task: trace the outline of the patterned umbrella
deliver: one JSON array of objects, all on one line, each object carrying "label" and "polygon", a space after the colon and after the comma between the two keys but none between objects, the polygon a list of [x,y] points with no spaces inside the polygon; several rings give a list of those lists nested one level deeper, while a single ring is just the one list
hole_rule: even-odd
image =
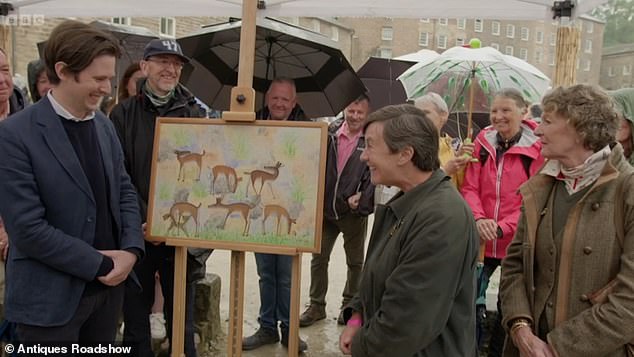
[{"label": "patterned umbrella", "polygon": [[398,79],[402,82],[409,99],[414,99],[430,92],[436,92],[444,98],[448,105],[450,112],[468,112],[468,127],[471,128],[471,113],[488,113],[492,97],[496,91],[505,88],[514,88],[520,91],[528,101],[537,101],[550,85],[550,79],[535,67],[520,59],[503,54],[491,47],[477,48],[453,47],[443,53],[433,61],[419,63],[413,66],[403,73]]}]

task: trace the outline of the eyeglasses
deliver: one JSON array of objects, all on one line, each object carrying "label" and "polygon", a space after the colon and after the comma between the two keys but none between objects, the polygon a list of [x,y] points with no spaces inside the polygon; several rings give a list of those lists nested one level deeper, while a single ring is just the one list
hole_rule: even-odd
[{"label": "eyeglasses", "polygon": [[175,68],[176,70],[180,70],[183,68],[184,64],[183,62],[179,61],[157,58],[149,58],[145,61],[148,61],[156,63],[165,68],[170,66]]}]

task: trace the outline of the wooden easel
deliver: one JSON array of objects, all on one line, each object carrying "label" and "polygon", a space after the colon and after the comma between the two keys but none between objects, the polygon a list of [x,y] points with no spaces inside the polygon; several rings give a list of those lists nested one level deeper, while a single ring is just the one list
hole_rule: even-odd
[{"label": "wooden easel", "polygon": [[[245,245],[244,250],[238,251],[232,245],[230,280],[230,314],[227,344],[227,357],[241,357],[242,351],[245,264],[245,251],[287,255],[293,256],[292,268],[288,355],[292,357],[298,355],[299,325],[299,307],[301,280],[301,253],[297,248],[251,246]],[[253,70],[254,72],[257,0],[244,0],[243,4],[238,81],[237,86],[232,89],[230,111],[223,113],[223,119],[229,121],[255,122],[255,92],[252,86]],[[185,304],[186,306],[185,289],[187,262],[187,246],[183,246],[177,239],[167,239],[166,244],[175,246],[174,299],[172,334],[172,356],[184,356]],[[206,242],[205,247],[217,249],[228,248],[221,243]]]}]

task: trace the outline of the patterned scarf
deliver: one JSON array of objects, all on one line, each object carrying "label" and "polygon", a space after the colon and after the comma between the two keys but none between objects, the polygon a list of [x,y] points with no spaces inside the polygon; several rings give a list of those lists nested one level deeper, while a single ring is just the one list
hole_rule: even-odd
[{"label": "patterned scarf", "polygon": [[576,167],[570,168],[564,168],[558,160],[549,160],[541,171],[541,173],[551,176],[561,181],[564,181],[566,189],[569,195],[573,194],[580,191],[589,186],[597,180],[608,160],[611,150],[609,145],[600,150],[586,159],[584,163]]},{"label": "patterned scarf", "polygon": [[160,96],[153,92],[149,86],[148,82],[146,80],[144,85],[143,90],[148,99],[152,102],[155,107],[161,107],[167,104],[174,95],[175,89],[172,89],[168,94],[164,96]]}]

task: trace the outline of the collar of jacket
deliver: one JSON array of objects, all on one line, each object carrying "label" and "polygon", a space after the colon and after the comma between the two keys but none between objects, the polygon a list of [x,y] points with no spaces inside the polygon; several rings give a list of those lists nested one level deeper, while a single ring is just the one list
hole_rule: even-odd
[{"label": "collar of jacket", "polygon": [[[196,102],[194,97],[192,93],[185,87],[182,84],[178,83],[174,91],[173,99],[170,100],[166,106],[171,109],[189,104],[193,104]],[[147,109],[157,109],[148,98],[147,99],[143,90],[148,78],[143,78],[138,81],[137,86],[137,98],[141,99],[142,102]]]},{"label": "collar of jacket", "polygon": [[400,220],[415,206],[420,203],[420,198],[428,196],[441,182],[451,179],[439,169],[432,172],[431,176],[427,180],[413,188],[413,189],[407,192],[401,191],[389,201],[386,204],[392,211],[396,217]]}]

